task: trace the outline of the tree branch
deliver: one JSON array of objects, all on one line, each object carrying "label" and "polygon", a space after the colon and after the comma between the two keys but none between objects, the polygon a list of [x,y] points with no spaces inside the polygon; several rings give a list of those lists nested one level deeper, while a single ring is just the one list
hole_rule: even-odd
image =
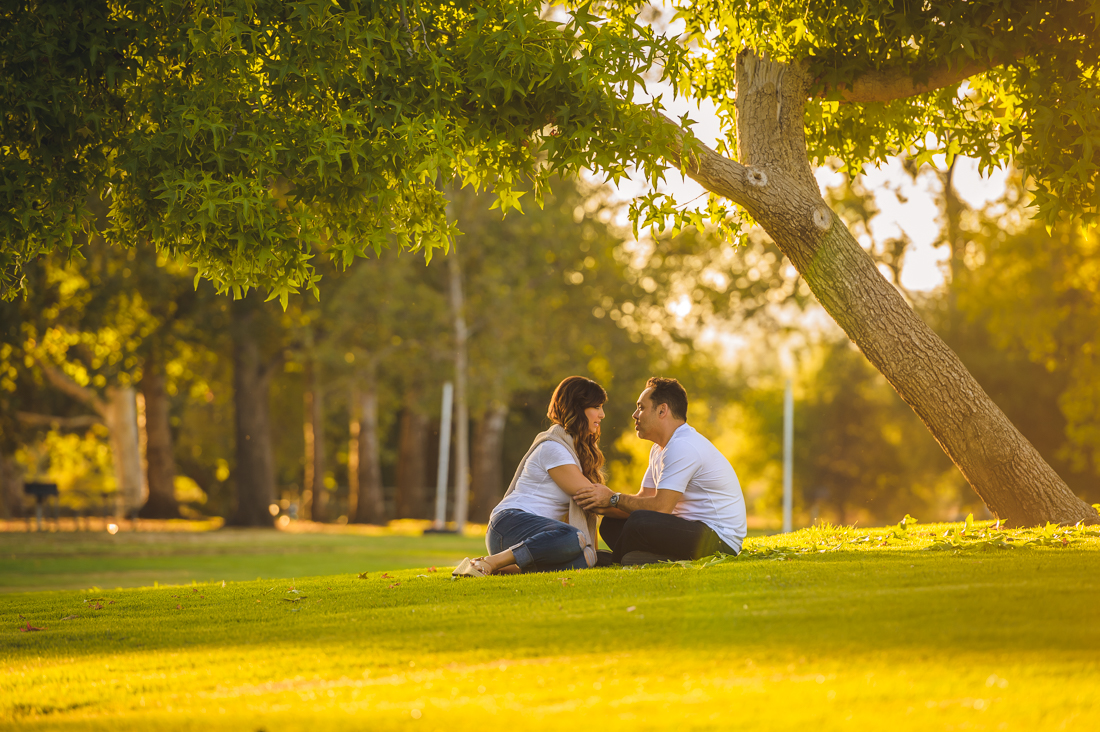
[{"label": "tree branch", "polygon": [[21,423],[33,426],[43,426],[58,427],[68,429],[77,429],[86,428],[96,424],[102,424],[102,419],[95,415],[85,415],[73,417],[64,417],[24,412],[15,413]]},{"label": "tree branch", "polygon": [[888,102],[955,85],[971,77],[1005,64],[1020,60],[1036,51],[1036,47],[1026,47],[992,59],[972,60],[956,65],[945,61],[938,65],[917,70],[900,67],[891,67],[869,70],[858,76],[849,83],[834,87],[826,86],[820,97],[832,92],[840,92],[842,103]]},{"label": "tree branch", "polygon": [[665,126],[670,135],[669,145],[671,153],[669,162],[680,162],[684,173],[709,191],[725,197],[741,205],[747,205],[749,187],[747,183],[749,168],[720,154],[696,139],[690,152],[684,153],[684,137],[692,133],[686,131],[664,114],[654,112],[653,116],[656,123]]},{"label": "tree branch", "polygon": [[38,364],[47,378],[55,388],[84,403],[91,407],[100,415],[105,415],[108,405],[92,390],[80,385],[71,378],[52,365],[40,359],[36,359]]}]

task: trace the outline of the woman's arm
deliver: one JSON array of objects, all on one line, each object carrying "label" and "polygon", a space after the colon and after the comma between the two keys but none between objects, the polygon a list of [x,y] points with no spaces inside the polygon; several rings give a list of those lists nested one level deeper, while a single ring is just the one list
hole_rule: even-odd
[{"label": "woman's arm", "polygon": [[549,476],[561,490],[571,497],[582,490],[591,488],[593,484],[586,478],[576,464],[566,464],[547,470]]}]

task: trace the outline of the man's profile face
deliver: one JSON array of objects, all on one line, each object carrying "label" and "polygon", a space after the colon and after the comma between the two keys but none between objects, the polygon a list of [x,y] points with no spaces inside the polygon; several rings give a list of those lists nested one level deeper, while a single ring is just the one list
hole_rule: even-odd
[{"label": "man's profile face", "polygon": [[653,388],[647,388],[640,395],[636,405],[636,409],[632,416],[635,423],[635,430],[640,438],[652,440],[655,434],[658,421],[657,409],[652,402],[649,395]]}]

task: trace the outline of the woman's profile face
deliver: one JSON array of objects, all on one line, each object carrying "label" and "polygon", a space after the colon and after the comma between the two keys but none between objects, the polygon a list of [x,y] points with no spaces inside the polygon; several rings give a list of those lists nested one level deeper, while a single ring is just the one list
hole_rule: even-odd
[{"label": "woman's profile face", "polygon": [[589,434],[593,434],[598,431],[600,423],[605,415],[603,405],[593,407],[589,407],[585,409],[585,413],[588,423],[588,430]]}]

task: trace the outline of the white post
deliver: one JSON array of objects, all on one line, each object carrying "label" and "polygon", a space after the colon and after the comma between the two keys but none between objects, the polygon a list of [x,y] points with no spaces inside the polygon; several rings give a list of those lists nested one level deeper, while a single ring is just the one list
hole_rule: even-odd
[{"label": "white post", "polygon": [[783,533],[789,533],[792,529],[793,489],[793,398],[792,381],[788,379],[785,386],[784,412],[783,449]]},{"label": "white post", "polygon": [[437,478],[437,492],[433,528],[437,530],[444,530],[446,523],[447,490],[450,450],[450,438],[452,415],[453,385],[450,381],[443,384],[442,408],[440,430],[440,439],[439,458]]}]

